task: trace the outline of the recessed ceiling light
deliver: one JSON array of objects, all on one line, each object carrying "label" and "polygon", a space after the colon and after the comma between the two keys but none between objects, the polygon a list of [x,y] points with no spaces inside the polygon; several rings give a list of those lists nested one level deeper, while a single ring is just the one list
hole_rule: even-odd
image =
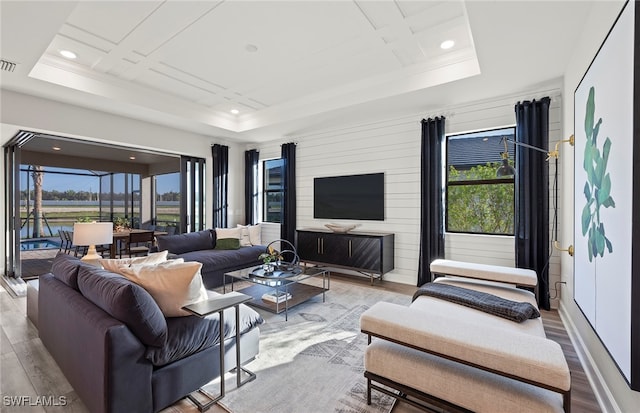
[{"label": "recessed ceiling light", "polygon": [[235,115],[239,114],[239,110],[237,109],[231,109],[230,112]]},{"label": "recessed ceiling light", "polygon": [[60,151],[61,149],[61,148],[57,146],[53,146],[52,149],[55,151]]},{"label": "recessed ceiling light", "polygon": [[136,157],[132,155],[132,156],[129,157],[130,160],[135,160],[136,158]]},{"label": "recessed ceiling light", "polygon": [[77,57],[77,56],[74,52],[67,50],[61,50],[60,53],[63,57],[70,59],[76,59]]},{"label": "recessed ceiling light", "polygon": [[455,44],[456,43],[452,40],[446,40],[441,43],[440,48],[446,50],[452,48]]},{"label": "recessed ceiling light", "polygon": [[255,45],[251,44],[247,44],[245,47],[245,50],[248,52],[253,53],[258,51],[258,47]]},{"label": "recessed ceiling light", "polygon": [[485,142],[486,142],[490,139],[488,137],[484,137],[482,140]]}]

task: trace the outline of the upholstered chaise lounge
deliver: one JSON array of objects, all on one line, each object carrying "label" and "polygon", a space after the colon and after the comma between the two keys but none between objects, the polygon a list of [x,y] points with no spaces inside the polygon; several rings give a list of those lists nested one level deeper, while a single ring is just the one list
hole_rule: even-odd
[{"label": "upholstered chaise lounge", "polygon": [[[378,303],[364,313],[361,318],[361,331],[369,336],[369,344],[365,352],[365,372],[369,404],[372,388],[427,410],[433,406],[449,411],[498,412],[569,412],[571,377],[561,346],[546,338],[533,293],[515,286],[535,287],[537,280],[535,272],[521,269],[464,263],[447,260],[436,260],[431,265],[432,272],[443,275],[420,289],[409,307],[383,302]],[[489,313],[461,304],[449,300],[464,300],[468,294],[473,301],[477,298]],[[460,297],[435,297],[441,289],[446,294],[463,291]],[[519,323],[503,317],[525,319]]]}]

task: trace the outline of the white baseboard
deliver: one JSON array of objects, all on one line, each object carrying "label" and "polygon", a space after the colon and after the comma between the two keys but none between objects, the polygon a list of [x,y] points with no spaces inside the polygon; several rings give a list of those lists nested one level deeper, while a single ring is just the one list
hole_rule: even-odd
[{"label": "white baseboard", "polygon": [[580,361],[600,407],[603,412],[608,412],[623,413],[615,400],[600,371],[577,330],[575,325],[569,317],[562,304],[559,307],[559,315],[564,325],[568,335]]}]

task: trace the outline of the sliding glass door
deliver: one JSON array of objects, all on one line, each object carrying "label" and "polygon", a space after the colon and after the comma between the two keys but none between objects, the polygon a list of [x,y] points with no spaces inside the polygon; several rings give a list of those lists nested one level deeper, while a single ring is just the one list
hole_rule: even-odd
[{"label": "sliding glass door", "polygon": [[4,145],[5,185],[5,215],[4,219],[5,231],[5,237],[4,241],[5,251],[5,272],[7,276],[19,278],[21,274],[20,245],[20,230],[21,226],[20,211],[20,179],[21,147],[34,137],[33,133],[21,131],[8,142]]}]

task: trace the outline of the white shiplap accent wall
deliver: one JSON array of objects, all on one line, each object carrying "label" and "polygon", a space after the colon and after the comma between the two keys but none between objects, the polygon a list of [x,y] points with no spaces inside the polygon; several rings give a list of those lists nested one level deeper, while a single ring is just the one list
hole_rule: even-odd
[{"label": "white shiplap accent wall", "polygon": [[[359,229],[369,231],[391,232],[395,234],[395,270],[385,276],[386,280],[415,285],[417,281],[420,193],[420,120],[426,117],[444,115],[446,119],[446,134],[515,125],[514,104],[519,101],[550,96],[552,100],[550,112],[550,148],[561,138],[561,102],[559,88],[443,108],[440,112],[415,114],[346,127],[322,130],[291,139],[264,143],[258,147],[261,160],[280,157],[280,144],[294,140],[297,144],[296,158],[297,170],[297,228],[318,227],[330,222],[360,225]],[[385,221],[318,220],[313,218],[313,177],[370,173],[385,172]],[[514,265],[514,246],[513,237],[504,237],[458,234],[446,234],[446,258],[500,265]],[[552,262],[552,289],[555,281],[559,279],[559,261],[556,253]]]}]

